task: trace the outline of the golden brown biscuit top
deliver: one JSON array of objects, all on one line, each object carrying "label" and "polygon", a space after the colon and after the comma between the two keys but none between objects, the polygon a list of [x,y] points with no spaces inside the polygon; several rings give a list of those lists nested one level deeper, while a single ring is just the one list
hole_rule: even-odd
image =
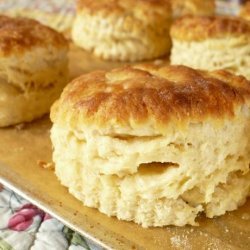
[{"label": "golden brown biscuit top", "polygon": [[199,41],[204,40],[208,38],[222,38],[228,35],[232,36],[236,36],[247,35],[249,38],[250,32],[250,24],[247,22],[240,18],[227,17],[223,16],[205,17],[199,17],[185,16],[175,21],[171,29],[171,34],[172,38],[180,40],[189,41]]},{"label": "golden brown biscuit top", "polygon": [[247,2],[242,8],[240,12],[240,16],[245,19],[249,21],[250,21],[250,2]]},{"label": "golden brown biscuit top", "polygon": [[195,70],[185,66],[159,66],[147,64],[143,65],[131,66],[115,69],[109,72],[103,71],[98,71],[83,75],[72,82],[65,88],[60,98],[54,105],[51,112],[51,119],[55,123],[70,127],[78,130],[89,129],[97,130],[107,134],[116,131],[126,131],[126,134],[135,134],[140,133],[145,136],[152,132],[144,132],[150,128],[157,133],[166,133],[166,129],[170,123],[177,127],[181,127],[190,122],[199,122],[210,117],[219,121],[226,117],[233,117],[236,106],[245,103],[249,106],[250,94],[250,82],[241,76],[236,76],[224,71],[220,71],[208,72]]},{"label": "golden brown biscuit top", "polygon": [[171,14],[171,7],[170,0],[111,0],[100,0],[96,1],[90,0],[78,0],[77,9],[79,13],[83,12],[87,12],[93,15],[110,16],[116,16],[120,17],[125,16],[133,16],[139,19],[142,19],[150,21],[151,19],[155,19],[162,16],[170,18]]},{"label": "golden brown biscuit top", "polygon": [[65,38],[59,33],[55,31],[50,28],[45,26],[34,20],[29,19],[25,18],[11,18],[6,16],[0,15],[0,53],[6,55],[13,52],[21,52],[32,47],[37,46],[46,46],[50,45],[58,47],[67,46],[67,42]]}]

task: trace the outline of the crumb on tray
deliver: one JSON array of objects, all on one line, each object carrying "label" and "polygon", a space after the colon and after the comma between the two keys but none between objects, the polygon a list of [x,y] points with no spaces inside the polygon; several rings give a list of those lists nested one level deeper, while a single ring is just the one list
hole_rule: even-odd
[{"label": "crumb on tray", "polygon": [[21,123],[16,125],[15,124],[15,128],[18,130],[21,130],[25,128],[25,123]]},{"label": "crumb on tray", "polygon": [[54,164],[52,162],[48,162],[41,160],[37,160],[37,162],[38,166],[45,169],[49,169],[53,170],[54,168]]}]

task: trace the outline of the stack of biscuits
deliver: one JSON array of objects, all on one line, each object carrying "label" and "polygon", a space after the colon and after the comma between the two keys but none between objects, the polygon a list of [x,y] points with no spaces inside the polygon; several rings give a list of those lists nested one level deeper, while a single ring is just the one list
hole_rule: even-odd
[{"label": "stack of biscuits", "polygon": [[182,1],[174,0],[78,0],[76,16],[72,28],[72,42],[79,47],[105,60],[130,62],[150,60],[161,57],[170,59],[170,64],[159,60],[130,65],[108,71],[102,69],[82,75],[68,84],[68,41],[59,33],[31,19],[0,16],[0,61],[1,68],[0,91],[0,126],[3,127],[33,120],[48,112],[52,104],[51,113],[52,126],[51,135],[56,175],[63,185],[68,187],[70,193],[80,200],[87,206],[96,208],[109,216],[115,216],[122,220],[133,221],[145,227],[172,225],[181,226],[188,225],[198,225],[197,218],[201,212],[210,218],[221,215],[228,211],[234,210],[245,202],[250,193],[250,70],[250,24],[242,11],[241,17],[215,16],[215,1],[189,0]]}]

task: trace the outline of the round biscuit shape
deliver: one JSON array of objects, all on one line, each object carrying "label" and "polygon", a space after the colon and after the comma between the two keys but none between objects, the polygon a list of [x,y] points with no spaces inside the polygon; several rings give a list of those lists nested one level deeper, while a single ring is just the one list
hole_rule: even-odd
[{"label": "round biscuit shape", "polygon": [[127,0],[104,0],[98,1],[80,0],[78,2],[77,15],[72,30],[72,38],[74,43],[85,50],[90,51],[95,55],[106,60],[123,61],[137,61],[155,58],[165,55],[169,53],[171,44],[170,40],[169,31],[171,23],[171,9],[169,1],[163,0],[158,1],[150,0],[141,0],[137,1]]},{"label": "round biscuit shape", "polygon": [[250,82],[243,77],[234,75],[225,71],[216,71],[212,72],[196,70],[183,66],[167,66],[146,64],[120,68],[109,71],[97,71],[82,76],[70,83],[64,90],[60,98],[52,107],[51,116],[53,123],[51,131],[51,138],[54,150],[55,173],[63,185],[69,188],[69,192],[89,207],[94,207],[109,216],[115,216],[123,220],[133,221],[140,224],[144,227],[172,225],[183,226],[187,224],[197,225],[196,219],[199,213],[203,211],[208,218],[221,215],[236,208],[245,202],[250,190],[250,139],[249,135],[250,123]]},{"label": "round biscuit shape", "polygon": [[244,76],[248,79],[250,79],[250,23],[240,18],[222,17],[192,17],[184,17],[176,21],[171,28],[171,35],[173,46],[172,45],[170,60],[171,64],[182,64],[193,68],[207,70],[213,70],[222,69],[227,70],[235,74]]},{"label": "round biscuit shape", "polygon": [[68,61],[67,57],[68,47],[68,43],[62,35],[48,27],[45,26],[36,21],[25,18],[12,18],[4,16],[0,16],[0,127],[12,125],[19,123],[31,121],[49,112],[50,107],[57,98],[68,80]]}]

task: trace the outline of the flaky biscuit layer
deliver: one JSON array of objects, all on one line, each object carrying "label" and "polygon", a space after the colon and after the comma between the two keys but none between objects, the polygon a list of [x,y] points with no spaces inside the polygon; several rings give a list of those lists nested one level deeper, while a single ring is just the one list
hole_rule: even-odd
[{"label": "flaky biscuit layer", "polygon": [[225,121],[224,126],[217,128],[207,121],[192,125],[186,130],[177,130],[165,136],[134,137],[130,138],[103,136],[96,133],[87,134],[83,131],[76,131],[54,123],[51,133],[51,137],[54,148],[53,159],[55,163],[56,174],[62,184],[68,187],[70,192],[87,206],[98,208],[102,212],[110,216],[116,216],[120,219],[134,221],[146,227],[151,226],[175,225],[182,226],[187,224],[196,225],[196,218],[200,212],[204,211],[207,217],[212,217],[221,215],[228,211],[234,210],[245,202],[250,190],[250,177],[249,166],[250,140],[248,133],[250,127],[249,114],[239,112],[234,119]]},{"label": "flaky biscuit layer", "polygon": [[213,70],[224,69],[238,75],[242,75],[249,79],[250,79],[250,36],[243,35],[238,37],[213,38],[202,41],[184,41],[176,39],[173,39],[173,45],[170,58],[171,64],[181,64],[198,69],[209,70]]},{"label": "flaky biscuit layer", "polygon": [[169,53],[171,44],[169,36],[169,32],[171,21],[171,10],[169,2],[164,0],[158,1],[135,1],[128,0],[122,1],[118,0],[112,1],[85,1],[79,1],[77,10],[77,14],[72,31],[72,38],[75,44],[87,50],[92,52],[97,56],[101,57],[108,60],[131,61],[135,61],[155,58]]}]

